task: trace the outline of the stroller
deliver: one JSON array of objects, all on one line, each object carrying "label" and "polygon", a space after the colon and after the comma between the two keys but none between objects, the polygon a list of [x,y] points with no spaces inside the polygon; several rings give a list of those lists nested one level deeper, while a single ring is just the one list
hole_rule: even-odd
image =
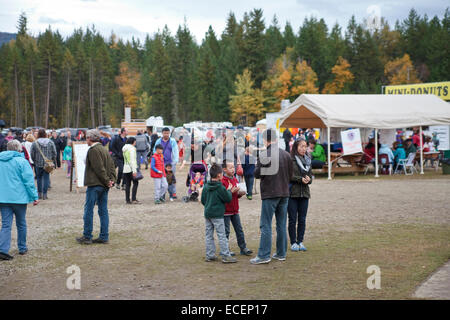
[{"label": "stroller", "polygon": [[182,201],[186,203],[190,201],[198,201],[199,195],[199,190],[192,190],[191,187],[191,181],[193,181],[197,173],[200,173],[200,178],[203,186],[206,182],[207,177],[208,169],[205,163],[201,161],[197,161],[199,162],[194,162],[191,166],[186,180],[187,194],[187,195],[182,198]]}]

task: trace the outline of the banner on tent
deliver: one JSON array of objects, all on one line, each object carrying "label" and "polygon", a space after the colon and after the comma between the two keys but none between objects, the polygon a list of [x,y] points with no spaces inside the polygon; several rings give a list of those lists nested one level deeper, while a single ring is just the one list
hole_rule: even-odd
[{"label": "banner on tent", "polygon": [[344,155],[346,155],[358,153],[363,152],[362,147],[360,130],[358,129],[349,129],[351,130],[341,131],[341,137]]}]

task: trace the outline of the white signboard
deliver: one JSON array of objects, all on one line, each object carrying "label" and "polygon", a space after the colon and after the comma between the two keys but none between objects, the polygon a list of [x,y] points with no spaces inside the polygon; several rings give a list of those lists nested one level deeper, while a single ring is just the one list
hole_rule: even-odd
[{"label": "white signboard", "polygon": [[86,162],[87,150],[88,152],[89,146],[85,143],[79,144],[74,142],[73,147],[74,156],[75,164],[74,162],[75,168],[77,184],[77,187],[83,187],[84,185],[84,178]]},{"label": "white signboard", "polygon": [[428,131],[432,134],[435,132],[439,141],[438,150],[450,150],[450,140],[449,142],[450,136],[450,127],[448,126],[430,126]]},{"label": "white signboard", "polygon": [[362,147],[360,131],[359,129],[353,129],[349,130],[343,131],[341,133],[341,137],[343,148],[344,155],[347,155],[356,153],[363,152]]}]

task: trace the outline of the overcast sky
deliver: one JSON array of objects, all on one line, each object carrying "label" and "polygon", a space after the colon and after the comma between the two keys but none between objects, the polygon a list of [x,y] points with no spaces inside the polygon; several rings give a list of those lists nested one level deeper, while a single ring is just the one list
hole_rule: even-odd
[{"label": "overcast sky", "polygon": [[129,39],[133,36],[144,40],[146,34],[152,35],[167,24],[173,35],[177,32],[178,26],[183,24],[186,18],[188,27],[199,43],[203,38],[210,24],[218,36],[222,35],[229,12],[234,12],[238,21],[242,19],[244,12],[249,12],[255,8],[263,9],[266,27],[270,25],[275,14],[282,29],[288,20],[296,33],[301,25],[305,17],[313,16],[324,19],[330,29],[337,21],[344,30],[352,14],[356,15],[356,21],[361,22],[367,17],[379,15],[386,18],[392,27],[397,19],[402,20],[406,18],[410,9],[414,7],[420,15],[426,14],[430,17],[437,16],[441,19],[450,2],[446,0],[371,1],[363,0],[342,0],[338,1],[324,0],[233,0],[198,0],[194,1],[172,0],[161,1],[143,0],[0,0],[0,31],[15,33],[19,15],[23,10],[28,18],[28,27],[30,32],[35,35],[44,31],[50,24],[53,30],[58,30],[64,36],[70,35],[76,28],[94,25],[105,37],[109,37],[112,31],[123,39]]}]

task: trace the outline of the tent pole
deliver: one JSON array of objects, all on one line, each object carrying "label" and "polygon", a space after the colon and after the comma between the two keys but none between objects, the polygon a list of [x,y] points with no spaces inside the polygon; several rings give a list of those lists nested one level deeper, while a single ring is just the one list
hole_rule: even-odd
[{"label": "tent pole", "polygon": [[421,170],[420,174],[424,174],[423,165],[423,139],[422,126],[420,126],[420,156]]},{"label": "tent pole", "polygon": [[378,129],[375,129],[375,178],[377,178],[379,177],[378,170],[379,169],[378,164]]},{"label": "tent pole", "polygon": [[327,130],[327,140],[328,158],[328,180],[331,180],[331,165],[332,167],[331,160],[331,156],[330,151],[331,153],[330,140],[330,128],[328,125]]}]

